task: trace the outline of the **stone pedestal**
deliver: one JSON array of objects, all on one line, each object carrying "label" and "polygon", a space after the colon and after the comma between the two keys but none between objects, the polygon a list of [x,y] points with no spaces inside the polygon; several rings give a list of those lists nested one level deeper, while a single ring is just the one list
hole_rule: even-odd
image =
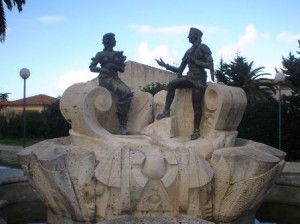
[{"label": "stone pedestal", "polygon": [[140,221],[162,223],[234,223],[247,216],[250,220],[283,167],[285,153],[266,145],[237,138],[237,128],[246,106],[246,96],[241,89],[218,84],[209,85],[206,91],[203,106],[203,115],[201,123],[201,137],[193,141],[189,140],[193,123],[193,115],[190,90],[177,91],[170,118],[154,122],[154,117],[163,106],[165,92],[161,92],[153,98],[149,93],[135,93],[133,99],[129,115],[128,126],[129,135],[117,135],[114,98],[106,89],[99,87],[95,81],[76,84],[66,90],[61,100],[61,111],[72,126],[69,137],[47,140],[29,147],[19,153],[19,159],[26,174],[48,209],[48,223],[80,223],[135,223]]}]

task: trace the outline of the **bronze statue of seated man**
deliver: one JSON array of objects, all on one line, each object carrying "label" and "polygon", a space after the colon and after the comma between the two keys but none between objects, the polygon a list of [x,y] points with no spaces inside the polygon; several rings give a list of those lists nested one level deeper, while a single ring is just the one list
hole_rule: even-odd
[{"label": "bronze statue of seated man", "polygon": [[[203,34],[200,30],[195,28],[191,28],[188,37],[192,47],[187,50],[182,60],[181,64],[178,68],[165,63],[162,59],[156,60],[159,65],[165,68],[178,74],[178,78],[171,81],[168,85],[167,89],[167,93],[165,105],[163,112],[156,117],[157,120],[159,120],[170,116],[170,108],[174,98],[176,89],[192,88],[192,101],[194,113],[194,130],[191,136],[191,140],[194,140],[200,137],[200,124],[202,113],[201,106],[207,83],[207,72],[204,70],[209,68],[210,72],[212,81],[214,81],[214,67],[213,62],[212,53],[207,45],[201,43]],[[186,76],[182,76],[182,73],[186,67],[187,65],[189,70]]]}]

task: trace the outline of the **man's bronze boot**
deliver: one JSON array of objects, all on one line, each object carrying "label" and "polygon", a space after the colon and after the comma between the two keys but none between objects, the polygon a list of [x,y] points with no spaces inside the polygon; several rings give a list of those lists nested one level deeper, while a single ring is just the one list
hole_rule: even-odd
[{"label": "man's bronze boot", "polygon": [[195,140],[199,138],[200,136],[200,129],[198,129],[194,130],[194,131],[190,138],[191,140]]}]

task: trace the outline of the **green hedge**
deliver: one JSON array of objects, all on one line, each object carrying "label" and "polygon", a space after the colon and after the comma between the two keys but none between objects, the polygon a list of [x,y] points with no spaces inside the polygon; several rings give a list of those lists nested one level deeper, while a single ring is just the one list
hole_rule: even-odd
[{"label": "green hedge", "polygon": [[[279,104],[275,99],[271,98],[267,101],[256,102],[256,104],[248,106],[241,122],[238,129],[239,133],[238,137],[264,143],[265,144],[278,148],[279,144]],[[286,160],[293,161],[300,160],[300,100],[299,96],[284,96],[282,102],[282,130],[281,128],[282,136],[282,143],[281,141],[282,148],[287,154]]]},{"label": "green hedge", "polygon": [[[69,123],[64,119],[60,111],[59,106],[59,99],[57,102],[51,105],[44,111],[42,113],[38,112],[26,111],[26,137],[36,139],[40,139],[62,137],[67,136],[69,131],[70,127]],[[7,119],[2,115],[0,115],[0,137],[5,138],[23,138],[23,114],[18,114],[13,118]]]}]

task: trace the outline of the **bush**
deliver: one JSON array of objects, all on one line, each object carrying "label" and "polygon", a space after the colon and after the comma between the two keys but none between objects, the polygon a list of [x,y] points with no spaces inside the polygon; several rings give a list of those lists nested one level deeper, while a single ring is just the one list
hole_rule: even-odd
[{"label": "bush", "polygon": [[[279,130],[279,113],[278,102],[271,97],[269,101],[259,102],[253,105],[249,105],[246,110],[243,118],[238,129],[240,138],[248,139],[259,142],[278,148]],[[282,102],[282,148],[281,150],[285,151],[287,154],[286,160],[291,161],[300,160],[300,138],[299,140],[300,132],[300,97],[292,95],[293,96],[284,96]]]},{"label": "bush", "polygon": [[238,137],[255,141],[260,142],[278,148],[278,104],[275,99],[271,98],[267,101],[258,101],[254,104],[251,104],[247,106],[246,110],[238,129],[239,133]]},{"label": "bush", "polygon": [[300,137],[299,139],[300,133],[300,96],[298,92],[293,92],[292,95],[283,97],[283,106],[282,129],[282,147],[284,151],[288,154],[287,159],[290,160],[300,160]]},{"label": "bush", "polygon": [[141,88],[141,91],[146,92],[148,92],[154,96],[156,93],[162,90],[167,90],[167,86],[166,84],[162,84],[158,82],[153,83],[153,82],[151,83],[146,85],[145,87]]},{"label": "bush", "polygon": [[46,134],[48,130],[48,124],[46,119],[41,112],[28,111],[26,115],[27,124],[26,125],[26,135],[30,138],[46,138],[47,136]]},{"label": "bush", "polygon": [[[31,138],[45,138],[46,136],[47,129],[47,125],[45,117],[40,113],[39,112],[27,111],[26,114],[26,137]],[[23,127],[24,123],[22,114],[18,114],[13,118],[7,119],[3,116],[0,116],[0,136],[2,137],[17,138],[22,138],[23,136]]]},{"label": "bush", "polygon": [[[67,136],[70,128],[70,124],[64,119],[60,111],[59,106],[59,99],[58,101],[46,108],[46,110],[41,113],[40,112],[26,111],[26,137],[36,139],[54,138]],[[8,118],[1,114],[0,115],[0,137],[5,138],[23,138],[23,114],[18,114],[13,117]]]},{"label": "bush", "polygon": [[23,120],[21,115],[16,115],[16,116],[12,118],[8,118],[1,114],[0,117],[0,137],[4,138],[14,136],[17,138],[18,138],[24,135],[22,133],[23,124]]},{"label": "bush", "polygon": [[69,123],[65,120],[61,113],[59,105],[59,98],[56,102],[48,106],[44,112],[43,110],[43,115],[47,121],[48,128],[47,131],[47,138],[55,138],[67,136],[69,135],[69,130],[71,127]]}]

